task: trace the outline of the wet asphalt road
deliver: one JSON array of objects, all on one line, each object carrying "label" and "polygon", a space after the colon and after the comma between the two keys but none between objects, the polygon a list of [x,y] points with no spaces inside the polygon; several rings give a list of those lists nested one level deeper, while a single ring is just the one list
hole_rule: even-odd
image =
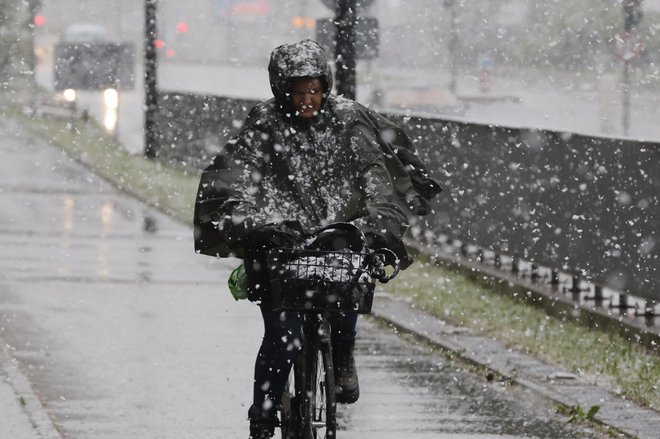
[{"label": "wet asphalt road", "polygon": [[[258,309],[250,303],[235,303],[226,289],[225,280],[237,262],[194,255],[191,230],[118,191],[47,144],[32,137],[11,121],[0,121],[0,342],[7,344],[63,438],[247,438],[246,414],[251,392],[252,367],[262,328]],[[403,339],[371,319],[360,320],[357,359],[363,393],[359,403],[339,409],[339,439],[402,438],[571,438],[585,435],[567,428],[542,401],[468,371],[441,355]]]}]

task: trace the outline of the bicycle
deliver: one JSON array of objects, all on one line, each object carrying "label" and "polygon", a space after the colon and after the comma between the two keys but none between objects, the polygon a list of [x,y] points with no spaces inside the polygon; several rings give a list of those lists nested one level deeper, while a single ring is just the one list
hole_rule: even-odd
[{"label": "bicycle", "polygon": [[[335,380],[332,358],[331,329],[327,316],[333,312],[351,312],[367,314],[371,311],[376,278],[384,284],[398,275],[398,259],[389,249],[380,249],[370,252],[366,245],[366,240],[361,231],[351,224],[340,223],[329,226],[321,230],[321,234],[330,230],[342,230],[358,237],[360,251],[279,248],[271,251],[268,257],[274,308],[300,312],[302,322],[301,347],[292,368],[279,408],[279,425],[283,439],[333,439],[337,436]],[[393,272],[388,276],[385,271],[385,266],[393,266]]]}]

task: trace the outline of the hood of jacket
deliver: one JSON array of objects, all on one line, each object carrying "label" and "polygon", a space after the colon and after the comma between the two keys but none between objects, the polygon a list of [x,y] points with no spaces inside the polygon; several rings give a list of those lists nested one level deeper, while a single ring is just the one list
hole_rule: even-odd
[{"label": "hood of jacket", "polygon": [[[332,73],[326,53],[322,47],[316,42],[311,40],[305,40],[296,43],[281,45],[273,50],[268,67],[270,86],[276,101],[281,108],[288,108],[290,104],[290,94],[295,79],[305,77],[312,77],[319,78],[325,87],[324,94],[327,97],[332,89],[333,85]],[[323,106],[328,98],[324,97]]]}]

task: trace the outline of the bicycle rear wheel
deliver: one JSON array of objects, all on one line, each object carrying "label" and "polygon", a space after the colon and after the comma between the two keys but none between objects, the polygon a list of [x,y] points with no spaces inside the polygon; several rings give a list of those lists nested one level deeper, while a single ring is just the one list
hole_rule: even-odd
[{"label": "bicycle rear wheel", "polygon": [[335,382],[331,354],[329,346],[321,345],[315,349],[306,367],[307,374],[305,396],[303,403],[303,411],[305,420],[304,439],[334,439],[336,435],[336,407]]},{"label": "bicycle rear wheel", "polygon": [[301,398],[296,396],[302,393],[297,391],[296,386],[301,381],[299,373],[296,380],[296,372],[297,366],[293,366],[291,370],[281,401],[279,409],[280,415],[280,427],[282,439],[302,439],[302,423]]}]

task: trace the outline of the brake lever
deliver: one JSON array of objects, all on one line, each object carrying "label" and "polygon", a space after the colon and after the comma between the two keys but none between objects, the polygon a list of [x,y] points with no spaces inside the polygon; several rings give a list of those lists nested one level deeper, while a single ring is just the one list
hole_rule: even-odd
[{"label": "brake lever", "polygon": [[[386,283],[395,278],[399,272],[400,261],[394,252],[386,248],[381,248],[373,251],[372,253],[379,262],[379,266],[373,272],[374,276],[382,283]],[[385,274],[385,266],[390,266],[394,268],[393,274],[389,275]]]}]

